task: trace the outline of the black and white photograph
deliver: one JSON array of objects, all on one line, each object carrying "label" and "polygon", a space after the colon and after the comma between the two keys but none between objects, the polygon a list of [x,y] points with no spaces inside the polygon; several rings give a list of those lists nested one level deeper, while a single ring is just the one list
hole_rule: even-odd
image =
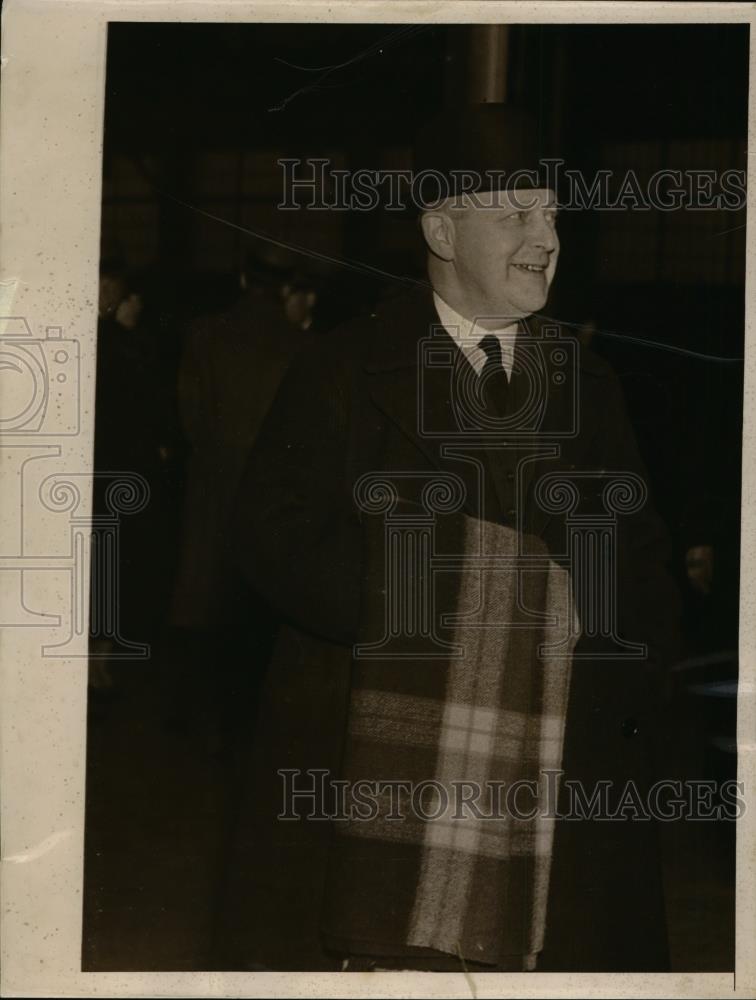
[{"label": "black and white photograph", "polygon": [[[86,707],[76,766],[81,767],[77,974],[179,973],[338,973],[343,987],[382,996],[385,981],[427,996],[451,973],[462,991],[506,991],[514,973],[715,974],[708,996],[734,994],[743,953],[735,906],[745,880],[743,826],[752,807],[745,767],[755,739],[743,734],[746,603],[744,417],[749,297],[746,293],[750,28],[748,20],[610,18],[605,4],[581,4],[585,17],[528,20],[521,4],[476,4],[474,17],[442,3],[428,19],[398,4],[396,17],[270,16],[132,18],[113,5],[102,27],[98,80],[101,124],[85,268],[90,292],[76,328],[49,309],[32,320],[15,306],[24,277],[7,258],[0,283],[4,463],[27,518],[62,526],[69,547],[53,556],[24,529],[5,528],[4,574],[4,629],[37,637],[45,670],[72,663]],[[36,853],[57,851],[55,834],[6,849],[22,879]],[[45,602],[45,567],[67,612]],[[58,475],[67,441],[82,448]],[[27,387],[45,384],[44,405]]]}]

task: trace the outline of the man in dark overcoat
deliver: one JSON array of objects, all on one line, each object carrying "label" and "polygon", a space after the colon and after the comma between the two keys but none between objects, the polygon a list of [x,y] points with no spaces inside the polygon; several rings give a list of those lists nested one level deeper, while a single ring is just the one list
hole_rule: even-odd
[{"label": "man in dark overcoat", "polygon": [[304,334],[286,313],[289,270],[250,253],[244,272],[244,293],[226,310],[194,319],[185,337],[177,383],[178,412],[188,452],[179,550],[166,641],[170,667],[164,678],[167,719],[182,729],[201,729],[209,747],[220,752],[233,746],[239,726],[237,707],[252,698],[269,657],[277,619],[265,602],[248,587],[224,545],[234,500],[250,451],[290,360],[303,345]]},{"label": "man in dark overcoat", "polygon": [[[481,105],[427,133],[417,158],[452,180],[446,196],[423,204],[419,222],[428,252],[428,281],[320,340],[292,364],[261,433],[240,492],[232,540],[241,567],[286,620],[266,680],[243,822],[229,864],[231,890],[222,916],[218,964],[222,968],[635,971],[665,969],[668,958],[656,824],[630,815],[655,775],[654,753],[664,666],[676,650],[677,599],[665,568],[667,545],[615,375],[602,359],[541,315],[557,262],[556,196],[536,173],[524,174],[541,156],[527,119],[508,108]],[[331,784],[320,784],[314,770],[337,780],[405,774],[434,778],[449,746],[433,727],[448,722],[450,688],[504,675],[490,705],[475,694],[476,723],[465,728],[465,740],[511,738],[523,717],[557,720],[559,810],[570,812],[564,782],[578,783],[587,797],[608,781],[615,806],[631,783],[633,801],[616,819],[557,820],[544,850],[489,837],[483,823],[473,849],[442,840],[418,856],[412,832],[364,824],[341,836]],[[516,701],[541,669],[522,631],[503,624],[510,577],[492,572],[478,593],[478,633],[489,635],[502,667],[477,653],[456,674],[440,602],[423,637],[437,652],[397,644],[391,587],[428,583],[421,570],[388,579],[388,539],[410,522],[424,532],[430,507],[442,518],[456,504],[448,530],[434,526],[430,548],[448,553],[464,534],[466,555],[476,525],[484,525],[498,547],[490,566],[509,566],[510,547],[548,577],[545,589],[529,591],[525,605],[548,613],[563,569],[570,583],[578,629],[567,623],[563,646],[570,656],[551,662],[563,692],[547,711],[544,693]],[[492,749],[488,742],[485,775],[521,776],[537,750]],[[465,560],[450,558],[436,588],[461,607]],[[469,399],[494,418],[470,426]],[[477,188],[459,193],[454,179],[478,175]],[[389,495],[389,513],[377,533],[375,512]],[[433,483],[457,497],[447,504],[426,489]],[[304,805],[292,818],[292,791]]]}]

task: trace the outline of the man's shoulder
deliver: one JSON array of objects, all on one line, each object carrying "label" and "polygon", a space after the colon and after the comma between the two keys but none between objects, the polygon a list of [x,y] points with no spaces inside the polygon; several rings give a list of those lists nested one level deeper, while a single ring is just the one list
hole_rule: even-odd
[{"label": "man's shoulder", "polygon": [[[371,308],[333,327],[329,332],[313,338],[313,342],[300,354],[300,364],[313,365],[313,370],[324,368],[332,372],[379,372],[417,366],[420,341],[431,336],[440,322],[434,307],[431,290],[424,285],[383,299]],[[589,381],[601,380],[601,384],[613,382],[616,378],[612,366],[599,354],[583,344],[571,325],[540,315],[534,315],[526,320],[530,334],[545,343],[557,341],[566,348],[580,374],[585,374]]]},{"label": "man's shoulder", "polygon": [[544,342],[557,341],[566,346],[574,359],[576,367],[582,372],[596,378],[605,379],[613,379],[614,371],[610,363],[599,354],[582,342],[573,325],[538,313],[528,318],[527,322],[531,334]]},{"label": "man's shoulder", "polygon": [[415,364],[417,360],[418,341],[430,332],[431,325],[438,320],[432,306],[432,296],[425,286],[382,299],[372,307],[334,327],[331,331],[318,337],[317,343],[310,348],[309,357],[319,356],[320,362],[342,369],[374,371],[403,367]]}]

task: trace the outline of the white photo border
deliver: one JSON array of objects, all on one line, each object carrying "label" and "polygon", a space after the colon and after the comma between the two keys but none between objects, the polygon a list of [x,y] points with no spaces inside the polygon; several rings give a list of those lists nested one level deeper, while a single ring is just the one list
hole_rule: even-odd
[{"label": "white photo border", "polygon": [[[86,637],[88,568],[75,580],[71,521],[91,516],[87,482],[92,470],[96,341],[107,29],[108,21],[476,23],[751,23],[756,21],[755,5],[744,3],[519,2],[515,0],[171,0],[6,0],[3,11],[0,125],[0,338],[17,336],[32,359],[59,357],[66,390],[76,382],[76,401],[49,388],[46,413],[32,432],[0,434],[3,480],[0,496],[0,675],[0,779],[2,783],[1,936],[3,996],[264,996],[395,997],[510,996],[658,997],[753,997],[756,993],[756,809],[747,808],[737,827],[736,972],[732,973],[608,974],[460,974],[384,972],[366,974],[81,972],[87,681]],[[738,721],[738,780],[744,783],[746,804],[756,803],[756,587],[750,587],[749,572],[756,559],[756,308],[746,310],[745,400],[743,454],[742,559]],[[754,237],[756,155],[749,158],[746,303],[756,304]],[[756,58],[750,50],[749,148],[756,151]],[[81,597],[76,618],[70,596],[77,586]]]}]

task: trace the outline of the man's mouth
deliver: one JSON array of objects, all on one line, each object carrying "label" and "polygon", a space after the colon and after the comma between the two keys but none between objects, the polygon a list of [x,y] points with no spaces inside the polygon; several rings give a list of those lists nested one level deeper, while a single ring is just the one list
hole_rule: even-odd
[{"label": "man's mouth", "polygon": [[539,265],[527,263],[513,263],[513,266],[524,271],[536,273],[543,273],[546,269],[547,265]]}]

